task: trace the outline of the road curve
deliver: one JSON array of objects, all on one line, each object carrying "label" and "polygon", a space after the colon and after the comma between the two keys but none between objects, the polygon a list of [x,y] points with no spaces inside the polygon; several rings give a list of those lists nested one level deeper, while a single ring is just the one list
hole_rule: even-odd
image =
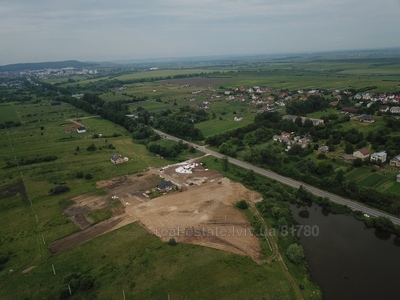
[{"label": "road curve", "polygon": [[[228,157],[229,162],[245,169],[252,170],[256,173],[285,184],[292,187],[297,188],[302,186],[315,195],[328,198],[332,201],[339,204],[346,205],[352,209],[360,211],[371,216],[377,217],[382,216],[391,219],[393,223],[400,224],[400,218],[393,216],[389,214],[367,206],[358,202],[339,196],[315,187],[299,181],[280,175],[276,173],[253,165],[230,157]],[[225,156],[217,152],[191,142],[186,141],[157,130],[153,130],[163,138],[178,141],[182,140],[183,142],[188,144],[194,147],[200,151],[218,158],[221,158]]]}]

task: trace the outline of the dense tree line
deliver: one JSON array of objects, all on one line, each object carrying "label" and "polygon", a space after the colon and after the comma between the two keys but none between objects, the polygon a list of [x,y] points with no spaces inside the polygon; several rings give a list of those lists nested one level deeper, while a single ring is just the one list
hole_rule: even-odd
[{"label": "dense tree line", "polygon": [[322,110],[328,108],[329,106],[329,102],[332,101],[324,98],[325,97],[315,96],[310,96],[307,100],[303,101],[292,101],[287,104],[285,108],[287,113],[293,115],[298,115],[303,116],[309,113]]},{"label": "dense tree line", "polygon": [[16,162],[15,163],[13,162],[7,161],[6,166],[2,167],[5,169],[19,166],[35,164],[36,163],[48,162],[56,160],[59,157],[52,155],[48,156],[31,158],[22,158]]},{"label": "dense tree line", "polygon": [[176,143],[174,142],[167,145],[163,145],[156,142],[151,142],[147,144],[146,148],[151,152],[158,154],[163,157],[170,158],[174,158],[180,154],[184,150],[188,149],[188,145],[186,144],[180,143]]}]

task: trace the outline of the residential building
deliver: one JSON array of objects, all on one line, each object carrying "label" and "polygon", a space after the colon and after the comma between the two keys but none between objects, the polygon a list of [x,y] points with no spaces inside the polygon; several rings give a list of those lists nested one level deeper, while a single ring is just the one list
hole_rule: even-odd
[{"label": "residential building", "polygon": [[380,112],[388,112],[389,111],[389,107],[387,106],[381,106],[380,108]]},{"label": "residential building", "polygon": [[374,117],[370,115],[365,114],[361,116],[360,121],[364,122],[373,123],[374,121]]},{"label": "residential building", "polygon": [[358,150],[354,152],[353,151],[353,156],[356,158],[362,158],[360,159],[364,160],[368,159],[370,155],[370,151],[364,148]]},{"label": "residential building", "polygon": [[80,127],[77,127],[76,131],[78,132],[76,133],[85,133],[86,131],[86,127],[82,126],[78,126]]},{"label": "residential building", "polygon": [[126,157],[122,157],[122,156],[118,154],[115,154],[111,156],[111,162],[114,164],[118,164],[123,163],[128,161],[128,158]]},{"label": "residential building", "polygon": [[400,107],[398,106],[394,106],[390,108],[390,112],[393,113],[400,113]]},{"label": "residential building", "polygon": [[235,116],[234,119],[234,121],[242,121],[243,119],[243,117],[241,116]]},{"label": "residential building", "polygon": [[400,174],[398,174],[396,180],[398,182],[400,182]]},{"label": "residential building", "polygon": [[357,114],[358,113],[358,109],[355,108],[345,107],[340,111],[347,113],[353,114]]},{"label": "residential building", "polygon": [[384,151],[380,152],[377,152],[371,155],[370,160],[372,162],[378,163],[382,163],[386,162],[387,156],[386,152]]},{"label": "residential building", "polygon": [[172,182],[170,181],[165,181],[158,184],[157,189],[161,192],[167,192],[173,190],[174,186]]},{"label": "residential building", "polygon": [[390,166],[393,166],[400,167],[400,155],[399,155],[394,158],[390,160]]},{"label": "residential building", "polygon": [[329,147],[327,146],[322,146],[318,148],[318,151],[322,153],[326,153],[329,152]]}]

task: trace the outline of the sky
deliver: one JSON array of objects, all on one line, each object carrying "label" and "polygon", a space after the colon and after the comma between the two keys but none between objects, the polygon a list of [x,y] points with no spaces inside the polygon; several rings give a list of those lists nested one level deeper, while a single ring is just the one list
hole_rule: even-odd
[{"label": "sky", "polygon": [[82,61],[108,61],[170,57],[181,57],[221,55],[269,54],[362,49],[376,49],[392,47],[400,47],[400,0],[231,0],[49,0],[0,0],[0,65],[28,62],[56,61],[74,59]]}]

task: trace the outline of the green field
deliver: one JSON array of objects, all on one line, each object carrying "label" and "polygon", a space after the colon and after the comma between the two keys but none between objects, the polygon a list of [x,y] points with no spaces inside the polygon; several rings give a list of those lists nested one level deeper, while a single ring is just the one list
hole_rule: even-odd
[{"label": "green field", "polygon": [[8,121],[12,121],[16,122],[20,121],[20,119],[16,112],[15,108],[13,104],[1,104],[0,107],[0,123],[3,123]]},{"label": "green field", "polygon": [[384,182],[387,178],[384,176],[374,173],[372,174],[371,174],[359,181],[358,184],[361,186],[370,187],[374,187],[379,185]]},{"label": "green field", "polygon": [[[294,293],[280,269],[279,265],[276,261],[268,265],[258,265],[250,259],[221,251],[204,247],[180,244],[174,247],[169,246],[150,234],[137,224],[131,224],[111,233],[99,237],[89,242],[57,256],[51,256],[29,272],[9,278],[6,285],[0,289],[0,299],[22,299],[28,297],[32,299],[38,299],[44,296],[49,299],[57,299],[62,290],[68,289],[65,279],[66,275],[74,274],[89,275],[95,279],[93,288],[89,290],[75,290],[75,299],[92,298],[107,299],[122,299],[123,292],[127,299],[185,299],[247,299],[250,293],[254,299],[294,299]],[[55,268],[56,276],[53,272],[52,264]],[[17,284],[19,289],[14,289]]]},{"label": "green field", "polygon": [[356,181],[357,185],[361,187],[372,187],[376,189],[381,192],[387,192],[394,193],[400,195],[400,185],[395,180],[395,176],[392,174],[388,174],[383,171],[378,171],[373,172],[371,171],[376,170],[371,167],[364,166],[355,169],[346,174],[345,177],[348,180],[352,180]]}]

